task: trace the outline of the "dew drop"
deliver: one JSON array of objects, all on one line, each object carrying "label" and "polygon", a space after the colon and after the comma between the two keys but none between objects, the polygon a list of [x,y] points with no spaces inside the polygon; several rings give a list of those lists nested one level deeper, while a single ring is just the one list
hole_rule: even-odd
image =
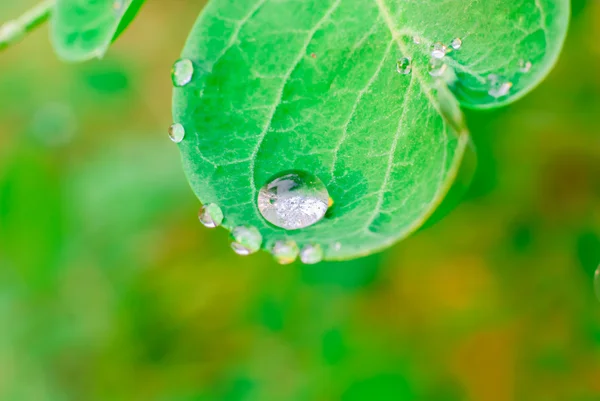
[{"label": "dew drop", "polygon": [[333,250],[336,251],[340,251],[342,246],[341,242],[335,242],[332,246]]},{"label": "dew drop", "polygon": [[173,84],[177,87],[181,87],[187,85],[192,79],[194,71],[194,67],[190,59],[181,59],[176,61],[172,68],[171,75]]},{"label": "dew drop", "polygon": [[168,132],[170,139],[175,143],[179,143],[184,139],[185,135],[185,131],[184,127],[180,124],[179,123],[175,123],[170,126]]},{"label": "dew drop", "polygon": [[400,58],[397,62],[396,68],[398,73],[401,74],[406,75],[411,73],[412,68],[411,63],[411,59],[406,57],[402,57],[404,58]]},{"label": "dew drop", "polygon": [[454,50],[458,50],[461,48],[462,44],[462,40],[460,38],[456,38],[452,40],[450,45]]},{"label": "dew drop", "polygon": [[447,66],[441,59],[435,58],[431,58],[428,69],[430,75],[434,77],[439,77],[443,75],[447,68]]},{"label": "dew drop", "polygon": [[272,253],[277,262],[284,265],[292,263],[296,260],[299,254],[299,249],[296,243],[292,240],[282,240],[275,242],[271,250]]},{"label": "dew drop", "polygon": [[594,278],[594,288],[597,299],[600,301],[600,266],[599,266],[595,273]]},{"label": "dew drop", "polygon": [[445,57],[447,50],[446,46],[440,42],[437,42],[432,45],[431,56],[436,59],[441,59]]},{"label": "dew drop", "polygon": [[313,225],[323,218],[328,209],[329,195],[326,187],[320,179],[312,174],[303,171],[294,170],[279,173],[260,189],[258,197],[258,207],[260,212],[265,219],[276,226],[289,230],[299,229]]},{"label": "dew drop", "polygon": [[249,255],[258,251],[262,244],[262,236],[258,230],[255,227],[239,226],[232,230],[231,237],[233,241],[231,244],[232,249],[239,255]]},{"label": "dew drop", "polygon": [[320,245],[316,244],[311,244],[304,246],[300,252],[300,259],[303,263],[308,264],[315,264],[321,262],[323,259],[323,251]]},{"label": "dew drop", "polygon": [[415,35],[415,36],[412,37],[413,43],[416,44],[420,44],[422,40],[420,36]]},{"label": "dew drop", "polygon": [[527,60],[521,59],[519,62],[519,68],[520,72],[524,73],[528,73],[531,70],[532,66],[532,62]]},{"label": "dew drop", "polygon": [[510,81],[504,81],[498,76],[494,74],[490,74],[488,77],[489,88],[488,93],[491,97],[498,98],[508,95],[513,85]]},{"label": "dew drop", "polygon": [[210,228],[214,228],[220,226],[222,222],[224,217],[223,213],[221,209],[218,205],[210,203],[203,206],[200,210],[198,216],[199,220],[205,227]]}]

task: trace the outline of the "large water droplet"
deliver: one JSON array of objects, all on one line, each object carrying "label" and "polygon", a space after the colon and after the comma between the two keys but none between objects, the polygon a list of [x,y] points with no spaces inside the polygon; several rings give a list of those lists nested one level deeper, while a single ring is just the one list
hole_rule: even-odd
[{"label": "large water droplet", "polygon": [[502,80],[500,77],[494,74],[490,74],[488,77],[489,88],[488,93],[491,97],[498,98],[508,95],[513,85],[511,82]]},{"label": "large water droplet", "polygon": [[231,231],[231,237],[233,241],[231,245],[232,248],[237,254],[245,256],[257,252],[260,248],[262,244],[262,236],[258,230],[254,227],[238,226]]},{"label": "large water droplet", "polygon": [[462,40],[460,38],[456,38],[452,40],[450,45],[454,50],[458,50],[461,48],[462,44]]},{"label": "large water droplet", "polygon": [[294,262],[297,258],[299,254],[299,249],[297,245],[293,240],[289,240],[285,241],[281,240],[276,242],[275,242],[271,250],[272,253],[278,263],[283,264],[289,264]]},{"label": "large water droplet", "polygon": [[316,244],[311,244],[304,246],[300,252],[300,258],[303,263],[308,264],[315,264],[321,262],[323,259],[323,251],[320,245]]},{"label": "large water droplet", "polygon": [[434,77],[439,77],[443,75],[447,68],[447,66],[441,59],[435,58],[431,58],[428,69],[430,75]]},{"label": "large water droplet", "polygon": [[260,212],[265,219],[276,226],[289,230],[293,230],[311,226],[323,218],[328,209],[329,195],[326,187],[320,179],[312,174],[302,171],[295,170],[280,173],[273,178],[259,190],[258,201],[258,207]]},{"label": "large water droplet", "polygon": [[181,59],[176,62],[173,66],[171,74],[173,83],[175,86],[180,87],[187,85],[192,79],[194,71],[194,67],[190,59]]},{"label": "large water droplet", "polygon": [[180,124],[179,123],[175,123],[170,126],[168,132],[170,139],[175,143],[179,143],[184,139],[185,135],[185,131],[184,127]]},{"label": "large water droplet", "polygon": [[406,75],[411,73],[412,68],[411,63],[411,59],[406,57],[402,57],[404,58],[400,58],[397,62],[396,68],[398,73],[401,74]]},{"label": "large water droplet", "polygon": [[531,70],[532,66],[532,62],[527,60],[521,59],[519,62],[519,69],[521,73],[527,73]]},{"label": "large water droplet", "polygon": [[600,301],[600,266],[599,266],[595,273],[594,280],[594,288],[597,299]]},{"label": "large water droplet", "polygon": [[444,58],[447,52],[447,49],[445,45],[440,42],[437,42],[432,45],[431,52],[431,56],[436,59],[440,59]]},{"label": "large water droplet", "polygon": [[210,203],[203,206],[200,210],[198,216],[200,221],[205,227],[210,228],[214,228],[220,226],[222,222],[224,217],[223,213],[221,209],[218,205]]}]

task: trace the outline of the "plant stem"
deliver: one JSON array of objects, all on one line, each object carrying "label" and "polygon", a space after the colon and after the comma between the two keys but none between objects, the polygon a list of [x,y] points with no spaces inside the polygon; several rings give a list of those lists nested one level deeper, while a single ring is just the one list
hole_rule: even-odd
[{"label": "plant stem", "polygon": [[28,33],[29,33],[42,24],[47,20],[55,3],[55,0],[45,0],[26,12],[21,16],[0,26],[0,51],[17,42],[23,38]]}]

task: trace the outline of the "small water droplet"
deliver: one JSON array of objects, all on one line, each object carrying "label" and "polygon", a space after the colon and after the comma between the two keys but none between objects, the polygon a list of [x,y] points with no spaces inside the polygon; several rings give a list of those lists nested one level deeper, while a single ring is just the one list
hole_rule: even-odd
[{"label": "small water droplet", "polygon": [[323,218],[328,209],[329,195],[326,187],[320,179],[312,174],[302,171],[294,170],[280,173],[274,177],[260,189],[257,202],[259,210],[265,219],[276,226],[289,230],[299,229],[313,225]]},{"label": "small water droplet", "polygon": [[511,82],[502,80],[500,77],[494,74],[490,74],[488,77],[489,88],[488,93],[491,97],[498,98],[508,95],[513,85]]},{"label": "small water droplet", "polygon": [[422,40],[420,36],[415,35],[415,36],[412,37],[413,43],[416,44],[420,44]]},{"label": "small water droplet", "polygon": [[441,59],[435,58],[431,58],[428,70],[430,75],[434,77],[439,77],[443,75],[447,68],[447,66]]},{"label": "small water droplet", "polygon": [[440,42],[437,42],[432,45],[431,56],[436,59],[440,59],[444,58],[447,52],[447,49],[445,45]]},{"label": "small water droplet", "polygon": [[334,251],[338,251],[341,250],[342,245],[341,242],[335,242],[332,246],[332,247]]},{"label": "small water droplet", "polygon": [[262,244],[262,236],[258,230],[255,227],[239,226],[234,228],[231,234],[232,241],[231,247],[237,254],[245,256],[257,252],[260,248]]},{"label": "small water droplet", "polygon": [[521,59],[519,62],[519,68],[520,72],[524,73],[528,73],[531,70],[532,66],[532,62],[527,60]]},{"label": "small water droplet", "polygon": [[315,264],[321,262],[323,258],[323,251],[320,245],[316,244],[311,244],[304,246],[300,252],[300,258],[303,263],[308,264]]},{"label": "small water droplet", "polygon": [[173,83],[176,87],[181,87],[187,85],[192,79],[194,71],[194,67],[190,59],[181,59],[174,63],[171,74]]},{"label": "small water droplet", "polygon": [[180,124],[179,123],[175,123],[170,126],[168,132],[170,139],[175,143],[179,143],[184,139],[185,135],[185,131],[184,127]]},{"label": "small water droplet", "polygon": [[399,59],[398,59],[396,67],[398,73],[401,74],[406,75],[411,73],[412,68],[411,63],[411,59],[407,57],[403,57]]},{"label": "small water droplet", "polygon": [[210,228],[214,228],[220,226],[222,222],[224,217],[223,213],[221,209],[218,205],[210,203],[203,206],[200,210],[198,216],[199,220],[205,227]]},{"label": "small water droplet", "polygon": [[600,266],[599,266],[595,273],[594,278],[594,288],[597,299],[600,301]]},{"label": "small water droplet", "polygon": [[299,249],[296,243],[292,240],[282,240],[275,242],[271,250],[272,253],[277,262],[283,265],[293,263],[297,258],[299,254]]},{"label": "small water droplet", "polygon": [[460,38],[456,38],[454,39],[453,39],[450,45],[454,50],[458,50],[461,48],[462,44],[462,40]]}]

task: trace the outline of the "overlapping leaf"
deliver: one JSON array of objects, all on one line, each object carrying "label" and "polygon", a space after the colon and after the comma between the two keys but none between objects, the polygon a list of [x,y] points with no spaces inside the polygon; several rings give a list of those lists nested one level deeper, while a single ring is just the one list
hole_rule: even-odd
[{"label": "overlapping leaf", "polygon": [[69,61],[81,61],[103,56],[111,44],[123,31],[133,19],[143,4],[145,0],[57,0],[51,22],[52,28],[51,36],[54,47],[60,58]]}]

